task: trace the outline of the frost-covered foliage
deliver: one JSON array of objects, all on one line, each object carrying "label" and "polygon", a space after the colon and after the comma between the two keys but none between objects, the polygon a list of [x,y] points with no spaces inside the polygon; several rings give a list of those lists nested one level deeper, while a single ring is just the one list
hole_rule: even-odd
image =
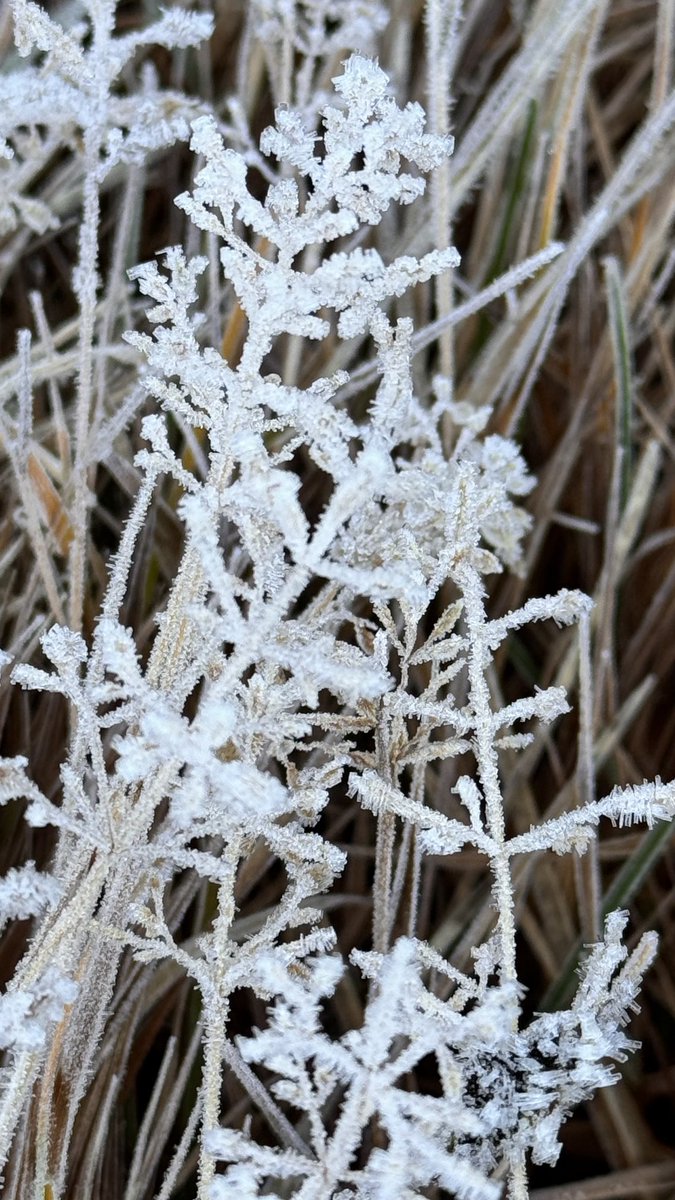
[{"label": "frost-covered foliage", "polygon": [[140,164],[151,151],[187,136],[194,109],[182,94],[159,89],[152,69],[141,80],[141,96],[116,94],[119,80],[139,51],[153,44],[175,49],[194,45],[212,33],[213,24],[210,15],[192,13],[176,8],[166,11],[158,21],[137,33],[114,37],[115,0],[92,1],[84,6],[89,22],[78,21],[71,29],[65,29],[31,0],[13,0],[15,40],[20,55],[27,57],[35,48],[44,54],[40,66],[29,66],[0,76],[0,158],[4,159],[0,176],[0,232],[8,232],[20,221],[38,233],[57,222],[57,217],[42,203],[25,194],[36,177],[56,151],[75,142],[78,134],[84,135],[83,151],[87,168],[100,184],[119,162]]},{"label": "frost-covered foliage", "polygon": [[[134,162],[187,131],[197,164],[193,187],[176,200],[209,255],[174,246],[128,273],[147,303],[151,332],[128,331],[149,406],[135,463],[140,481],[90,640],[81,633],[83,547],[73,551],[76,620],[53,625],[41,638],[44,666],[15,665],[15,685],[66,698],[72,728],[58,802],[38,789],[23,757],[2,761],[0,800],[26,799],[29,825],[56,827],[59,839],[51,874],[29,862],[0,881],[2,920],[38,917],[34,938],[0,1002],[1,1044],[8,1050],[0,1099],[0,1159],[23,1137],[37,1083],[40,1141],[30,1187],[54,1198],[67,1195],[69,1136],[97,1067],[96,1054],[124,949],[141,965],[168,961],[196,983],[202,1003],[203,1069],[197,1104],[200,1200],[276,1195],[318,1199],[427,1197],[433,1187],[470,1199],[527,1195],[526,1162],[555,1163],[560,1125],[576,1104],[610,1082],[631,1044],[622,1030],[656,946],[649,933],[627,954],[622,911],[602,921],[590,886],[595,934],[571,1007],[525,1020],[516,960],[514,856],[587,851],[602,817],[618,825],[669,820],[675,811],[674,785],[648,782],[595,799],[584,723],[580,737],[579,804],[516,833],[509,826],[502,781],[505,756],[520,754],[570,709],[564,688],[550,685],[506,703],[492,686],[493,661],[513,632],[544,619],[579,628],[582,717],[590,704],[587,674],[591,602],[576,590],[531,600],[498,618],[487,614],[485,576],[519,567],[530,519],[521,504],[534,484],[515,442],[488,429],[492,411],[456,402],[447,374],[421,390],[414,377],[414,322],[396,309],[416,288],[458,266],[458,254],[448,245],[387,256],[368,242],[369,231],[424,198],[427,175],[444,168],[453,146],[447,134],[428,132],[420,104],[398,105],[384,70],[362,53],[349,56],[324,97],[320,75],[339,49],[381,29],[386,11],[376,4],[251,4],[266,54],[280,54],[276,98],[283,102],[254,154],[227,145],[216,113],[190,114],[190,103],[145,80],[142,97],[118,95],[116,83],[141,45],[184,49],[210,34],[210,18],[174,8],[141,33],[113,36],[114,4],[89,0],[86,22],[65,31],[34,4],[16,0],[14,25],[20,53],[41,52],[40,63],[3,80],[4,230],[22,221],[39,233],[56,218],[26,198],[32,178],[62,142],[84,137],[85,211],[77,289],[82,313],[96,303],[95,261],[84,243],[95,231],[97,190],[116,165]],[[491,880],[494,926],[474,948],[475,970],[467,974],[415,935],[419,875],[426,855],[452,857],[467,848],[484,859]],[[343,786],[377,824],[371,945],[342,962],[325,914],[347,855],[325,824],[334,792]],[[174,480],[185,541],[182,558],[147,659],[120,616],[138,543],[161,477]],[[241,354],[226,358],[212,341],[203,308],[204,280],[215,269],[235,298],[232,320],[246,329]],[[268,1120],[279,1145],[220,1123],[223,1070],[232,1070]],[[274,864],[285,880],[279,900],[244,929],[237,915],[243,876],[251,863]],[[345,974],[369,991],[363,1022],[333,1037],[320,1014]],[[358,339],[376,354],[367,402],[354,406],[342,350]],[[244,988],[268,1004],[266,1020],[247,1037],[229,1038],[232,994]],[[212,915],[196,939],[180,939],[178,917],[204,882]],[[440,807],[425,792],[429,766],[457,759],[453,783]],[[326,482],[318,510],[303,495],[302,462],[311,461]],[[420,1094],[408,1082],[431,1055],[439,1086]],[[202,472],[175,448],[178,427],[203,451]],[[330,373],[313,370],[315,346],[327,345]],[[88,505],[84,464],[75,498]],[[93,370],[86,354],[79,367],[82,387]]]},{"label": "frost-covered foliage", "polygon": [[[620,938],[626,918],[618,912],[606,921],[605,941],[590,954],[573,1006],[568,1011],[543,1015],[519,1030],[519,993],[515,982],[488,984],[488,977],[499,966],[494,944],[486,943],[476,954],[476,978],[461,975],[425,944],[401,937],[387,955],[354,952],[353,959],[375,986],[362,1026],[335,1042],[321,1027],[319,1002],[334,987],[343,967],[335,958],[308,963],[305,978],[297,979],[274,957],[258,961],[256,987],[276,995],[268,1027],[239,1043],[245,1061],[266,1065],[277,1077],[272,1093],[308,1117],[309,1145],[306,1154],[257,1146],[241,1132],[219,1129],[208,1137],[210,1151],[231,1164],[212,1190],[217,1199],[263,1195],[251,1182],[296,1179],[296,1186],[284,1194],[316,1198],[341,1194],[383,1200],[394,1195],[416,1196],[429,1184],[439,1184],[452,1196],[497,1199],[502,1188],[490,1179],[494,1167],[506,1160],[517,1172],[526,1153],[537,1163],[555,1163],[559,1149],[556,1133],[574,1105],[615,1080],[609,1062],[623,1059],[632,1045],[620,1029],[636,996],[643,971],[655,953],[654,939],[648,934],[629,958]],[[405,1076],[429,1054],[437,1059],[440,1095],[414,1095],[405,1086]],[[376,1119],[385,1137],[360,1170],[352,1165],[367,1125]],[[449,999],[441,999],[425,986],[420,975],[430,969],[453,989]],[[325,1128],[325,1103],[336,1092],[342,1097],[339,1118],[329,1133]]]}]

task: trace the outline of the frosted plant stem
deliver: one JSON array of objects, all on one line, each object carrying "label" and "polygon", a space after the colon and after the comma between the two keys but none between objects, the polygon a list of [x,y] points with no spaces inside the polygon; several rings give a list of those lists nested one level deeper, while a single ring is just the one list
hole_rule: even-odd
[{"label": "frosted plant stem", "polygon": [[[385,953],[389,947],[391,923],[391,890],[395,828],[395,815],[388,810],[378,815],[373,888],[373,947],[377,952]],[[386,719],[386,710],[381,710],[377,733],[377,748],[378,770],[384,780],[391,785],[391,771],[389,749],[389,738]]]},{"label": "frosted plant stem", "polygon": [[126,522],[118,550],[115,556],[101,613],[101,620],[110,620],[117,619],[124,600],[124,596],[131,568],[135,545],[142,528],[151,503],[156,483],[156,474],[152,471],[144,479],[135,498],[131,512]]},{"label": "frosted plant stem", "polygon": [[30,334],[25,330],[20,332],[18,340],[19,378],[18,396],[20,415],[20,433],[15,452],[10,454],[10,461],[14,471],[18,490],[23,506],[29,535],[46,594],[54,617],[58,621],[63,622],[64,616],[52,559],[40,522],[35,497],[34,488],[31,483],[29,462],[32,456],[29,436],[32,424],[32,389],[30,351]]},{"label": "frosted plant stem", "polygon": [[40,1079],[37,1106],[36,1157],[34,1173],[36,1200],[42,1200],[46,1190],[49,1167],[49,1158],[51,1149],[50,1129],[53,1110],[53,1100],[66,1023],[62,1021],[53,1037],[47,1060]]},{"label": "frosted plant stem", "polygon": [[[427,100],[430,128],[435,135],[447,136],[450,129],[450,90],[453,67],[458,45],[458,27],[462,13],[462,0],[455,0],[449,5],[438,0],[429,0],[425,12],[427,72]],[[452,212],[450,202],[450,162],[446,159],[435,169],[430,182],[431,207],[434,219],[435,242],[438,249],[444,249],[451,243],[452,225]],[[448,319],[453,305],[452,272],[448,271],[437,277],[434,283],[437,319]],[[445,377],[452,379],[454,354],[452,326],[449,321],[439,340],[440,370]]]},{"label": "frosted plant stem", "polygon": [[299,1193],[303,1200],[322,1200],[326,1196],[331,1195],[336,1183],[343,1175],[352,1157],[360,1135],[360,1131],[367,1123],[374,1109],[371,1080],[369,1073],[365,1072],[353,1080],[349,1095],[344,1104],[325,1158],[325,1175],[321,1183],[323,1191],[319,1192],[310,1185]]},{"label": "frosted plant stem", "polygon": [[501,950],[502,982],[516,981],[514,901],[509,857],[505,845],[505,823],[489,691],[485,675],[485,667],[492,657],[485,635],[486,615],[483,600],[483,586],[477,570],[464,561],[456,570],[456,577],[464,595],[469,647],[468,666],[470,686],[470,699],[476,724],[475,752],[484,798],[487,830],[497,849],[491,858],[491,869],[493,873],[493,891],[498,912],[497,925]]},{"label": "frosted plant stem", "polygon": [[156,1200],[169,1200],[174,1192],[179,1173],[184,1163],[196,1131],[201,1113],[203,1088],[199,1093],[192,1109],[184,1130],[167,1169],[160,1190],[157,1194]]},{"label": "frosted plant stem", "polygon": [[74,489],[72,521],[74,533],[70,555],[69,625],[73,630],[78,631],[82,628],[88,514],[87,479],[89,430],[92,400],[95,322],[96,312],[96,275],[98,256],[98,231],[100,208],[99,188],[94,171],[94,164],[100,152],[100,131],[96,128],[89,128],[85,134],[85,154],[88,167],[84,185],[83,219],[81,228],[77,283],[80,309],[77,394],[73,477]]},{"label": "frosted plant stem", "polygon": [[[142,171],[137,167],[132,167],[129,172],[114,242],[113,257],[103,307],[103,312],[99,336],[99,343],[103,348],[111,342],[116,322],[120,320],[120,311],[127,282],[125,276],[125,266],[130,264],[125,259],[129,247],[133,242],[133,228],[138,212],[139,200],[142,196]],[[96,375],[94,422],[97,428],[103,415],[106,390],[107,356],[102,353],[98,359]]]},{"label": "frosted plant stem", "polygon": [[[17,971],[12,982],[13,988],[29,988],[51,963],[58,962],[62,968],[77,975],[77,965],[82,949],[82,940],[86,935],[88,920],[100,894],[107,871],[107,863],[99,862],[90,871],[72,898],[52,922],[42,938],[33,943]],[[39,1051],[22,1054],[12,1070],[11,1083],[4,1093],[0,1110],[0,1169],[6,1162],[14,1135],[44,1059],[44,1052]]]},{"label": "frosted plant stem", "polygon": [[[148,681],[168,692],[175,684],[181,667],[187,660],[191,650],[190,633],[194,624],[189,608],[205,594],[206,578],[200,555],[192,544],[188,543],[175,581],[172,587],[160,632],[155,641],[148,665]],[[213,486],[219,490],[225,490],[231,471],[231,462],[219,463],[210,471],[206,486]]]},{"label": "frosted plant stem", "polygon": [[41,1065],[43,1055],[39,1052],[25,1051],[15,1057],[9,1081],[4,1090],[0,1112],[0,1172],[3,1169],[8,1159],[14,1136]]},{"label": "frosted plant stem", "polygon": [[[229,935],[234,914],[234,893],[238,856],[231,847],[230,868],[227,877],[218,889],[218,913],[214,923],[213,938],[215,959],[213,973],[207,992],[203,994],[205,1028],[204,1047],[202,1129],[206,1133],[217,1127],[220,1115],[220,1102],[226,1039],[225,1030],[229,1007],[225,991],[225,980],[230,946]],[[204,1137],[200,1143],[200,1151],[198,1175],[199,1182],[198,1200],[209,1200],[210,1186],[215,1174],[215,1162],[213,1156],[207,1152]]]},{"label": "frosted plant stem", "polygon": [[205,585],[204,571],[197,550],[188,546],[184,556],[165,611],[162,628],[154,644],[148,667],[148,679],[151,684],[168,692],[176,682],[181,664],[188,657],[190,650],[190,631],[195,624],[189,613],[190,607],[203,592]]},{"label": "frosted plant stem", "polygon": [[19,965],[12,982],[14,987],[26,988],[31,986],[52,962],[72,964],[78,957],[78,949],[85,934],[88,920],[97,903],[108,873],[108,861],[99,857],[74,887],[73,892],[61,910],[52,917],[41,935],[34,940],[28,953]]},{"label": "frosted plant stem", "polygon": [[243,1058],[233,1043],[226,1039],[223,1048],[225,1062],[251,1097],[281,1141],[287,1146],[306,1156],[311,1157],[310,1149]]},{"label": "frosted plant stem", "polygon": [[[595,801],[595,775],[593,741],[593,699],[591,645],[591,616],[585,611],[579,621],[579,739],[577,775],[578,803],[587,806]],[[597,845],[594,840],[583,859],[575,856],[575,870],[579,886],[580,914],[584,941],[591,945],[600,941],[602,927],[601,904],[601,887]]]},{"label": "frosted plant stem", "polygon": [[158,1073],[153,1084],[152,1092],[139,1131],[129,1172],[128,1179],[123,1200],[133,1200],[138,1191],[142,1188],[142,1173],[144,1162],[148,1155],[148,1147],[151,1131],[158,1125],[158,1110],[163,1097],[167,1091],[167,1080],[176,1060],[177,1039],[173,1034],[169,1039]]},{"label": "frosted plant stem", "polygon": [[391,890],[391,882],[395,828],[395,815],[389,811],[378,815],[373,890],[373,947],[376,952],[385,953],[389,947],[391,920],[390,908]]},{"label": "frosted plant stem", "polygon": [[509,1190],[508,1192],[509,1200],[528,1200],[529,1194],[529,1190],[525,1165],[522,1155],[520,1155],[518,1162],[510,1164],[509,1179]]},{"label": "frosted plant stem", "polygon": [[[219,1002],[204,1005],[207,1015],[204,1040],[202,1128],[207,1132],[217,1127],[220,1114],[220,1098],[222,1082],[222,1065],[225,1042],[224,1032],[226,1017]],[[200,1142],[198,1176],[198,1200],[209,1200],[211,1184],[215,1175],[215,1160],[206,1149],[204,1137]]]}]

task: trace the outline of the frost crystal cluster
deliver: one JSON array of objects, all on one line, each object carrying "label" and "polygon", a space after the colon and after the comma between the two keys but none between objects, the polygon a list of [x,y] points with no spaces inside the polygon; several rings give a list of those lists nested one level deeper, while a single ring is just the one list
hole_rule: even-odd
[{"label": "frost crystal cluster", "polygon": [[[23,1143],[32,1147],[23,1196],[66,1197],[77,1111],[102,1071],[100,1040],[128,1001],[112,1002],[123,962],[162,990],[187,977],[199,998],[197,1036],[186,1073],[201,1054],[201,1077],[183,1145],[159,1195],[167,1198],[193,1139],[198,1146],[198,1197],[203,1200],[274,1195],[305,1200],[390,1200],[443,1194],[473,1200],[527,1197],[527,1163],[555,1164],[561,1126],[576,1104],[612,1081],[631,1044],[623,1030],[656,947],[648,933],[627,953],[623,911],[601,916],[591,870],[584,874],[591,936],[570,1007],[525,1018],[517,968],[517,893],[523,865],[543,852],[592,854],[597,824],[668,821],[675,810],[675,787],[657,780],[595,797],[587,731],[592,603],[580,592],[564,590],[490,617],[484,577],[519,566],[530,521],[522,502],[534,485],[515,442],[490,430],[491,410],[456,401],[447,372],[428,383],[416,367],[415,288],[457,268],[460,258],[449,244],[402,247],[396,233],[403,205],[425,205],[427,179],[451,171],[452,138],[429,130],[420,103],[398,104],[386,73],[362,49],[386,23],[386,6],[354,0],[332,5],[255,0],[253,21],[278,106],[255,146],[241,104],[222,113],[161,88],[150,66],[132,89],[132,58],[150,44],[181,53],[211,34],[211,18],[175,7],[142,32],[119,33],[112,2],[88,0],[68,29],[27,0],[14,0],[16,46],[33,64],[2,76],[0,229],[44,232],[60,215],[30,197],[32,183],[59,147],[70,146],[84,182],[80,258],[73,285],[81,320],[71,510],[85,532],[90,518],[89,468],[116,427],[96,396],[93,338],[100,285],[94,252],[101,194],[111,173],[142,164],[174,139],[188,139],[196,164],[193,185],[175,201],[191,225],[190,238],[127,272],[143,304],[118,351],[125,370],[136,372],[125,420],[141,410],[143,447],[135,457],[138,486],[90,633],[83,617],[87,534],[73,535],[71,607],[41,635],[42,665],[14,664],[15,686],[63,697],[71,731],[57,795],[40,791],[25,757],[0,763],[0,800],[25,799],[28,825],[56,827],[57,844],[50,871],[29,861],[0,880],[2,922],[35,918],[33,937],[0,1001],[0,1163],[7,1164]],[[542,732],[570,710],[564,687],[551,685],[507,702],[494,684],[493,667],[512,634],[549,620],[577,630],[582,715],[576,800],[515,830],[505,803],[504,768],[542,745]],[[419,884],[427,855],[444,860],[468,852],[483,859],[491,887],[493,923],[476,931],[471,968],[416,937]],[[121,616],[156,495],[175,496],[185,546],[147,655]],[[343,961],[331,925],[332,890],[350,856],[332,814],[336,795],[358,807],[375,830],[371,936]],[[367,996],[362,1021],[336,1034],[324,1018],[327,1001],[355,991]],[[225,1121],[222,1089],[230,1072],[260,1115],[261,1126]],[[31,385],[30,344],[25,342],[15,408],[7,408],[7,433],[19,445]],[[242,991],[257,997],[258,1021],[245,1037],[229,1035],[233,1006]],[[246,895],[270,872],[284,883],[254,918],[238,915]],[[152,1118],[142,1129],[126,1196],[131,1196],[152,1136]],[[204,906],[200,932],[186,936],[183,918],[191,905]],[[322,484],[318,502],[303,487],[308,465]],[[533,273],[560,252],[551,245],[530,267]],[[426,786],[440,764],[446,794]],[[432,1061],[435,1085],[415,1089]],[[366,364],[352,373],[355,345]]]}]

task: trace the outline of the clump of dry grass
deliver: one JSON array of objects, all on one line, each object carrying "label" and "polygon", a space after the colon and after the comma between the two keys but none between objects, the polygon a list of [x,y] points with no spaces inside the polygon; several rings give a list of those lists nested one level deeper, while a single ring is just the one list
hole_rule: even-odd
[{"label": "clump of dry grass", "polygon": [[[470,406],[493,405],[490,429],[517,437],[538,483],[527,503],[533,518],[522,577],[501,576],[490,590],[493,616],[560,588],[581,588],[594,598],[592,749],[598,792],[675,772],[675,376],[674,335],[675,95],[672,78],[675,5],[669,0],[428,4],[391,0],[375,47],[399,94],[425,103],[433,132],[455,135],[455,155],[432,182],[431,202],[388,217],[372,238],[390,257],[455,242],[462,260],[452,277],[418,286],[396,310],[415,319],[419,392],[437,371],[454,377],[455,400]],[[149,403],[137,384],[138,356],[121,338],[126,329],[143,327],[143,309],[126,276],[126,269],[185,237],[184,219],[172,200],[189,186],[194,163],[183,142],[111,173],[99,190],[100,287],[95,297],[86,462],[77,418],[81,314],[71,285],[83,215],[82,158],[76,141],[48,153],[29,190],[56,213],[56,226],[38,233],[21,224],[0,234],[0,643],[14,658],[40,663],[39,637],[53,623],[69,619],[90,638],[99,614],[111,563],[139,484],[140,420]],[[197,992],[172,961],[150,968],[127,956],[119,961],[92,1077],[69,1130],[67,1196],[101,1200],[186,1200],[195,1193],[198,1074],[202,1015]],[[531,1198],[675,1195],[673,1029],[675,1019],[673,857],[669,825],[605,833],[598,845],[599,913],[630,907],[632,938],[656,928],[662,944],[630,1032],[643,1044],[619,1083],[574,1115],[563,1134],[565,1150],[554,1172],[533,1170]],[[530,855],[515,872],[520,974],[532,1012],[569,1002],[583,945],[598,934],[585,901],[594,882],[565,857]],[[254,10],[217,0],[214,38],[194,51],[147,50],[161,83],[226,116],[225,99],[234,94],[254,138],[267,125],[289,82],[275,50],[258,40]],[[415,882],[416,932],[462,971],[495,922],[484,861],[467,850],[458,858],[426,857],[418,881],[400,853],[395,934],[407,932]],[[180,489],[167,478],[157,488],[135,551],[121,616],[146,660],[181,559]],[[317,828],[333,844],[348,850],[348,865],[325,904],[343,950],[370,944],[376,821],[338,786]],[[577,803],[576,731],[567,723],[546,732],[513,761],[504,799],[514,832]],[[3,756],[25,755],[42,793],[56,800],[71,715],[62,697],[11,689],[6,669],[0,699]],[[514,633],[496,656],[490,687],[508,702],[527,689],[558,684],[580,693],[572,640],[549,622]],[[371,348],[326,342],[305,357],[290,338],[270,370],[299,383],[344,366],[352,372],[350,410],[358,417],[372,394]],[[247,938],[284,895],[284,871],[260,848],[236,877],[237,937]],[[170,888],[164,906],[174,935],[189,946],[214,920],[215,888],[186,871]],[[0,808],[0,875],[29,859],[45,865],[54,849],[51,833],[26,826],[18,800]],[[212,270],[205,283],[210,343],[236,366],[246,330],[236,300]],[[230,1050],[221,1101],[222,1123],[270,1137],[244,1066]],[[7,1200],[29,1197],[42,1112],[39,1086],[7,1167]],[[347,975],[327,1006],[326,1021],[336,1035],[361,1024],[366,991]],[[475,307],[474,297],[556,238],[565,248],[544,270]],[[328,477],[299,449],[303,508],[313,521],[326,504]],[[169,428],[174,451],[197,477],[205,473],[205,444],[188,425]],[[0,958],[3,983],[10,979],[31,934],[30,923],[18,922],[5,933]],[[235,1037],[265,1023],[264,1004],[234,995],[228,1033]],[[425,768],[428,803],[441,808],[457,768],[441,759]],[[134,0],[117,6],[118,32],[142,28],[155,5]],[[4,73],[16,69],[10,2],[2,0],[0,23]],[[56,1070],[50,1113],[58,1146],[65,1084]],[[15,387],[22,364],[32,383],[32,414]],[[338,52],[322,66],[322,87],[338,67]],[[417,1085],[432,1094],[437,1080],[419,1071]],[[442,612],[450,594],[439,596],[430,623]],[[52,11],[67,19],[68,3]]]}]

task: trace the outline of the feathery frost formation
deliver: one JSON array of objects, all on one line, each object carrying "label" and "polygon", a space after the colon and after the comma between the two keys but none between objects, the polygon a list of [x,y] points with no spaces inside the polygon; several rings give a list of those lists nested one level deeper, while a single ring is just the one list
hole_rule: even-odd
[{"label": "feathery frost formation", "polygon": [[[24,689],[61,693],[71,712],[71,739],[61,767],[62,799],[42,795],[22,757],[0,763],[0,801],[25,798],[28,824],[55,826],[59,839],[51,871],[39,873],[31,861],[0,880],[1,920],[37,918],[33,940],[0,1002],[0,1040],[6,1052],[0,1097],[0,1159],[21,1139],[38,1080],[42,1139],[35,1151],[35,1186],[55,1198],[67,1195],[69,1135],[91,1080],[123,952],[148,965],[168,960],[194,981],[202,1000],[203,1068],[197,1108],[200,1200],[281,1195],[310,1200],[421,1198],[434,1185],[465,1200],[499,1197],[505,1177],[513,1200],[527,1197],[526,1162],[555,1163],[560,1125],[578,1102],[612,1081],[631,1044],[623,1030],[656,944],[648,933],[629,955],[622,941],[626,914],[610,913],[584,961],[572,1007],[524,1021],[516,968],[515,856],[587,851],[602,817],[619,824],[672,818],[675,788],[657,781],[595,797],[580,737],[580,804],[516,835],[509,832],[501,783],[502,755],[519,753],[570,709],[564,689],[552,686],[503,704],[490,684],[493,658],[512,632],[543,619],[579,628],[580,654],[588,656],[591,601],[573,590],[531,601],[495,620],[487,614],[484,575],[518,566],[530,519],[520,503],[534,485],[515,442],[487,431],[491,411],[455,403],[447,375],[421,395],[413,382],[413,323],[392,302],[459,263],[452,246],[385,258],[368,243],[368,228],[395,219],[398,205],[423,204],[427,176],[447,163],[452,139],[427,132],[420,104],[398,105],[375,59],[352,53],[329,89],[321,70],[338,49],[374,38],[387,10],[376,3],[255,3],[267,56],[276,63],[279,106],[257,149],[246,144],[241,114],[230,108],[231,126],[143,74],[140,101],[115,83],[143,45],[185,48],[210,35],[210,17],[172,8],[141,34],[114,35],[114,3],[87,0],[87,23],[64,30],[37,5],[15,0],[16,46],[35,63],[1,78],[2,230],[24,223],[38,234],[59,217],[30,199],[30,183],[57,145],[83,137],[85,213],[76,288],[82,319],[95,320],[97,193],[109,172],[188,135],[198,166],[193,188],[176,199],[211,257],[174,246],[128,273],[146,300],[151,332],[127,332],[148,403],[136,465],[141,480],[90,643],[78,627],[82,600],[40,639],[47,666],[15,665],[12,681]],[[453,856],[467,848],[484,857],[491,879],[495,926],[474,950],[474,971],[466,974],[415,935],[416,884],[424,855]],[[162,475],[179,485],[185,548],[147,663],[119,618],[137,542]],[[371,950],[355,949],[347,965],[336,952],[325,903],[347,860],[320,823],[335,790],[343,786],[377,821]],[[240,357],[227,361],[212,341],[203,307],[204,279],[216,265],[247,330]],[[245,929],[238,917],[237,886],[250,863],[283,867],[285,889],[278,903]],[[278,1144],[220,1124],[223,1071],[232,1069],[265,1117]],[[363,1024],[336,1038],[323,1026],[322,1007],[347,972],[369,989]],[[378,378],[366,405],[350,405],[342,345],[356,339],[375,346]],[[233,1042],[227,1035],[231,996],[246,988],[268,1005],[264,1026]],[[207,932],[182,942],[179,918],[202,881],[208,883],[214,913]],[[459,762],[447,808],[431,806],[424,787],[429,765],[455,757]],[[307,456],[327,480],[325,506],[313,514],[301,492]],[[195,473],[174,449],[176,425],[206,447],[206,470]],[[417,1064],[433,1057],[439,1084],[433,1096],[409,1088]],[[92,437],[82,426],[77,496],[87,525],[86,463]],[[331,346],[332,373],[311,373],[315,344]],[[275,47],[289,51],[305,63],[289,85]],[[82,346],[78,379],[88,397],[92,347]],[[395,936],[399,905],[407,909],[409,936]],[[275,373],[279,345],[298,369]],[[73,550],[74,588],[84,569],[82,546]],[[170,888],[183,880],[182,902]]]}]

